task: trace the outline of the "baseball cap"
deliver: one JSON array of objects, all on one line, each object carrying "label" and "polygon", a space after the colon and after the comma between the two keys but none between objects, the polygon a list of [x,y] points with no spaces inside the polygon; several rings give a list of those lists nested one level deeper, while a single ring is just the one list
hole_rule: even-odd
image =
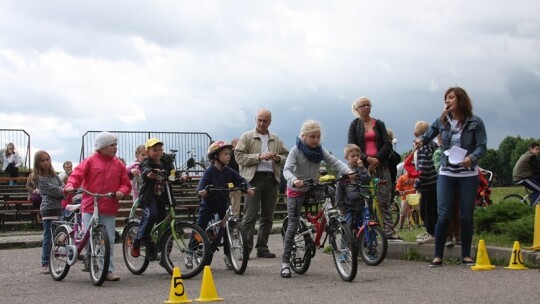
[{"label": "baseball cap", "polygon": [[157,144],[161,144],[163,145],[164,143],[158,139],[156,138],[151,138],[146,141],[145,148],[147,149],[156,145]]}]

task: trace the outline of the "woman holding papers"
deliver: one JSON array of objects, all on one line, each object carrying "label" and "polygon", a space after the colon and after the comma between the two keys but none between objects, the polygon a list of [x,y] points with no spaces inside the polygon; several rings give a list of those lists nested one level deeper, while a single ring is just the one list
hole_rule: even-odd
[{"label": "woman holding papers", "polygon": [[[478,160],[486,151],[487,136],[483,121],[472,113],[472,102],[464,89],[457,87],[451,87],[444,93],[444,101],[445,107],[443,113],[434,122],[424,135],[415,140],[415,149],[430,142],[439,134],[441,135],[443,152],[437,185],[438,211],[438,218],[435,233],[435,255],[429,267],[440,267],[442,263],[449,220],[451,216],[454,202],[459,202],[460,206],[461,239],[462,243],[461,253],[463,265],[475,265],[470,254],[473,231],[473,214],[478,185]],[[453,199],[457,196],[457,200]]]}]

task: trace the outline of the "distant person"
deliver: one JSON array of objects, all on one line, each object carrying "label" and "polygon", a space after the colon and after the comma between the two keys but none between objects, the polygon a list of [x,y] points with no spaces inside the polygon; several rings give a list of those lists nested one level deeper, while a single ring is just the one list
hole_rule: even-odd
[{"label": "distant person", "polygon": [[[290,264],[292,248],[294,244],[294,237],[297,230],[305,196],[309,188],[304,187],[303,180],[310,178],[314,179],[318,179],[320,165],[321,161],[336,169],[340,174],[354,174],[354,170],[350,168],[323,148],[321,144],[321,127],[319,122],[311,120],[307,120],[301,126],[299,138],[296,139],[296,144],[291,150],[286,160],[283,173],[287,181],[287,206],[288,224],[284,239],[284,249],[282,257],[282,265],[280,274],[282,278],[291,278],[291,272]],[[351,178],[357,177],[352,175]]]},{"label": "distant person", "polygon": [[270,111],[266,109],[258,109],[255,119],[256,125],[255,129],[242,134],[235,149],[235,157],[240,169],[240,173],[255,189],[255,195],[251,197],[245,197],[243,220],[243,225],[246,232],[249,252],[253,250],[253,238],[257,217],[260,211],[259,228],[256,245],[257,257],[264,258],[276,258],[275,254],[268,250],[268,239],[272,228],[274,212],[278,197],[278,187],[280,180],[281,169],[287,156],[288,152],[283,142],[276,134],[269,132],[269,127],[272,121],[272,116]]},{"label": "distant person", "polygon": [[51,164],[51,157],[46,151],[40,150],[35,153],[33,170],[32,175],[33,184],[36,185],[36,191],[41,195],[42,199],[40,207],[40,213],[43,225],[43,237],[41,263],[42,269],[41,273],[46,274],[50,273],[49,263],[51,247],[52,233],[52,222],[60,220],[62,216],[62,207],[61,202],[64,196],[63,192],[64,184],[58,176]]},{"label": "distant person", "polygon": [[[18,177],[18,172],[21,165],[21,159],[18,153],[15,151],[15,147],[13,143],[8,143],[6,146],[5,152],[2,156],[2,170],[7,173],[9,178],[14,178]],[[9,185],[12,186],[17,184],[17,179],[9,179]]]},{"label": "distant person", "polygon": [[[437,182],[438,218],[435,231],[435,255],[428,267],[441,267],[443,258],[448,226],[456,200],[459,196],[461,231],[461,262],[465,265],[475,265],[470,254],[474,225],[473,214],[479,181],[478,174],[478,161],[486,152],[487,137],[484,124],[480,117],[473,114],[472,102],[465,90],[459,87],[451,87],[444,94],[445,109],[423,136],[416,139],[415,144],[416,149],[431,142],[437,135],[441,134],[443,151],[448,151],[450,155],[442,154],[441,165]],[[464,150],[465,158],[453,160],[458,152]]]},{"label": "distant person", "polygon": [[[388,156],[388,166],[390,173],[392,188],[395,188],[397,182],[398,166],[401,162],[401,155],[395,151],[392,145],[391,146],[391,150]],[[395,139],[393,129],[387,128],[388,137],[391,144]],[[395,192],[391,190],[391,198],[390,203],[394,202],[395,196]]]},{"label": "distant person", "polygon": [[[372,106],[371,100],[365,97],[361,97],[352,103],[352,113],[357,117],[351,123],[348,130],[348,143],[353,143],[360,147],[362,153],[361,158],[365,165],[369,170],[372,176],[384,180],[391,181],[391,175],[389,167],[389,158],[392,148],[385,124],[382,120],[372,118],[370,115]],[[393,186],[391,183],[381,184],[377,197],[384,221],[383,225],[386,234],[389,241],[404,241],[395,233],[391,210]]]},{"label": "distant person", "polygon": [[139,145],[135,151],[135,160],[133,163],[126,167],[127,174],[131,181],[132,189],[131,195],[134,203],[139,197],[139,192],[142,185],[142,179],[141,175],[142,169],[142,164],[145,159],[147,155],[147,151],[145,145]]},{"label": "distant person", "polygon": [[523,185],[532,191],[531,200],[533,206],[539,203],[538,202],[540,191],[540,161],[538,158],[540,151],[540,147],[538,143],[534,142],[529,145],[528,151],[521,155],[514,167],[513,172],[513,178],[514,182],[523,182]]},{"label": "distant person", "polygon": [[62,172],[58,175],[64,184],[65,183],[66,183],[68,179],[68,178],[71,174],[73,169],[73,165],[71,161],[65,161],[62,166],[64,171]]},{"label": "distant person", "polygon": [[[82,161],[73,171],[68,180],[64,189],[65,193],[72,193],[77,189],[83,186],[88,191],[95,193],[105,193],[112,192],[116,195],[110,198],[104,197],[99,200],[100,221],[105,227],[110,241],[110,262],[106,280],[111,281],[117,281],[121,278],[114,273],[115,268],[114,257],[114,247],[116,220],[119,207],[119,201],[131,192],[131,184],[126,172],[125,166],[119,159],[115,157],[117,152],[117,137],[113,134],[109,132],[101,132],[96,137],[94,143],[95,153]],[[87,228],[94,211],[94,197],[83,193],[81,209],[83,226]],[[89,256],[85,257],[84,270],[89,271]]]}]

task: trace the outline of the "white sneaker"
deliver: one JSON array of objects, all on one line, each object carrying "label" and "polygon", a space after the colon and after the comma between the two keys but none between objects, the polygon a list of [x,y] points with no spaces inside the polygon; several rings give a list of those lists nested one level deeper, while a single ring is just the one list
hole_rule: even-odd
[{"label": "white sneaker", "polygon": [[50,271],[49,266],[43,266],[41,272],[43,274],[50,274]]},{"label": "white sneaker", "polygon": [[430,236],[430,234],[426,232],[422,234],[417,236],[416,239],[417,241],[425,238],[428,236]]},{"label": "white sneaker", "polygon": [[419,244],[426,244],[435,243],[435,237],[428,234],[428,235],[421,239],[418,239],[417,242]]}]

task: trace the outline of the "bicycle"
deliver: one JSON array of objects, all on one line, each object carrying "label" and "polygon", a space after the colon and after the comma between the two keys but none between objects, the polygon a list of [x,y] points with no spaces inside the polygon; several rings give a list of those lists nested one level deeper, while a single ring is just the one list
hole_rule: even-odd
[{"label": "bicycle", "polygon": [[525,190],[525,195],[521,195],[516,193],[509,194],[504,197],[502,201],[507,202],[515,201],[519,202],[524,205],[532,207],[540,203],[540,196],[533,202],[531,199],[533,193],[532,190],[527,187],[527,185],[526,180],[520,180],[522,181],[517,181],[513,184],[523,186]]},{"label": "bicycle", "polygon": [[[485,169],[479,168],[479,187],[477,193],[477,197],[475,203],[475,207],[487,207],[493,203],[490,197],[492,185],[493,172]],[[488,175],[488,178],[485,176]]]},{"label": "bicycle", "polygon": [[[423,221],[420,214],[420,203],[421,193],[416,193],[416,189],[411,189],[404,191],[396,191],[396,197],[402,198],[400,197],[404,194],[406,198],[405,203],[403,207],[405,214],[404,213],[405,218],[408,222],[408,227],[413,229],[415,225],[420,229],[423,225]],[[402,226],[400,221],[400,230]]]},{"label": "bicycle", "polygon": [[[357,272],[357,249],[351,229],[346,223],[345,219],[341,213],[334,207],[335,203],[334,187],[337,182],[349,177],[346,175],[336,180],[334,176],[326,175],[317,183],[312,179],[304,180],[304,187],[309,187],[304,200],[305,218],[300,216],[297,230],[295,234],[293,246],[291,252],[291,269],[298,274],[303,274],[310,268],[311,260],[315,255],[316,251],[316,246],[323,247],[328,236],[330,236],[330,244],[332,249],[333,259],[338,273],[344,281],[353,281]],[[309,211],[310,205],[318,205],[322,202],[322,207],[314,217]],[[288,225],[288,216],[284,219],[281,231],[283,239],[285,235]],[[320,242],[323,232],[327,232],[322,244]],[[307,226],[306,220],[311,224],[313,228]],[[312,237],[312,232],[315,232],[315,241]]]},{"label": "bicycle", "polygon": [[[210,241],[210,253],[206,265],[210,265],[213,258],[214,253],[219,250],[219,246],[229,246],[230,265],[226,256],[226,263],[228,268],[233,270],[237,274],[242,274],[245,272],[249,258],[249,252],[247,240],[247,236],[244,230],[240,220],[233,215],[232,206],[230,199],[230,195],[227,195],[228,201],[227,203],[228,207],[224,216],[221,220],[216,212],[212,215],[213,219],[209,222],[205,231]],[[215,191],[224,191],[229,194],[236,191],[240,191],[245,194],[248,189],[246,184],[242,184],[237,187],[223,188],[215,187],[212,185],[207,185],[204,190],[208,192]],[[223,241],[227,242],[226,245]]]},{"label": "bicycle", "polygon": [[89,270],[92,283],[96,286],[100,286],[106,278],[108,271],[110,259],[110,241],[104,225],[99,222],[99,209],[98,200],[102,197],[114,197],[115,193],[98,194],[90,192],[82,188],[76,191],[78,194],[85,193],[94,197],[94,211],[86,229],[82,229],[82,223],[79,216],[81,204],[69,205],[65,208],[76,215],[72,217],[73,222],[61,221],[55,221],[54,223],[59,226],[54,230],[50,258],[49,267],[52,278],[57,281],[63,280],[69,272],[70,266],[73,266],[90,239],[89,252],[86,253],[86,258],[90,265]]},{"label": "bicycle", "polygon": [[[191,150],[187,151],[188,157],[190,154],[190,156],[186,162],[186,163],[181,166],[178,170],[185,172],[186,176],[195,176],[200,175],[205,171],[206,167],[204,163],[196,161],[197,154],[196,156],[195,152],[195,148],[191,148]],[[172,154],[176,162],[175,154],[176,155],[177,150],[170,150],[171,153]]]},{"label": "bicycle", "polygon": [[351,183],[346,186],[351,187],[356,191],[360,193],[364,200],[364,207],[363,212],[357,212],[354,218],[353,225],[353,234],[356,240],[357,248],[362,259],[368,266],[375,266],[380,264],[385,259],[388,248],[388,242],[387,237],[379,223],[372,218],[373,200],[380,184],[381,180],[377,178],[373,178],[369,186],[357,183]]},{"label": "bicycle", "polygon": [[[159,260],[159,264],[166,269],[171,276],[175,267],[179,267],[183,278],[188,279],[194,277],[204,269],[205,263],[209,255],[209,241],[204,231],[196,224],[184,221],[177,221],[175,210],[176,203],[171,194],[171,183],[179,179],[179,172],[175,171],[172,175],[167,176],[163,171],[158,174],[158,178],[166,179],[165,186],[169,203],[167,216],[153,227],[150,234],[152,240],[162,257],[154,259]],[[150,260],[147,254],[146,246],[142,243],[140,249],[140,256],[134,258],[131,254],[133,243],[137,236],[140,224],[140,220],[136,214],[138,206],[138,199],[132,206],[129,217],[126,220],[126,225],[122,231],[123,247],[123,259],[129,271],[136,275],[141,274],[146,270],[149,264]]]}]

